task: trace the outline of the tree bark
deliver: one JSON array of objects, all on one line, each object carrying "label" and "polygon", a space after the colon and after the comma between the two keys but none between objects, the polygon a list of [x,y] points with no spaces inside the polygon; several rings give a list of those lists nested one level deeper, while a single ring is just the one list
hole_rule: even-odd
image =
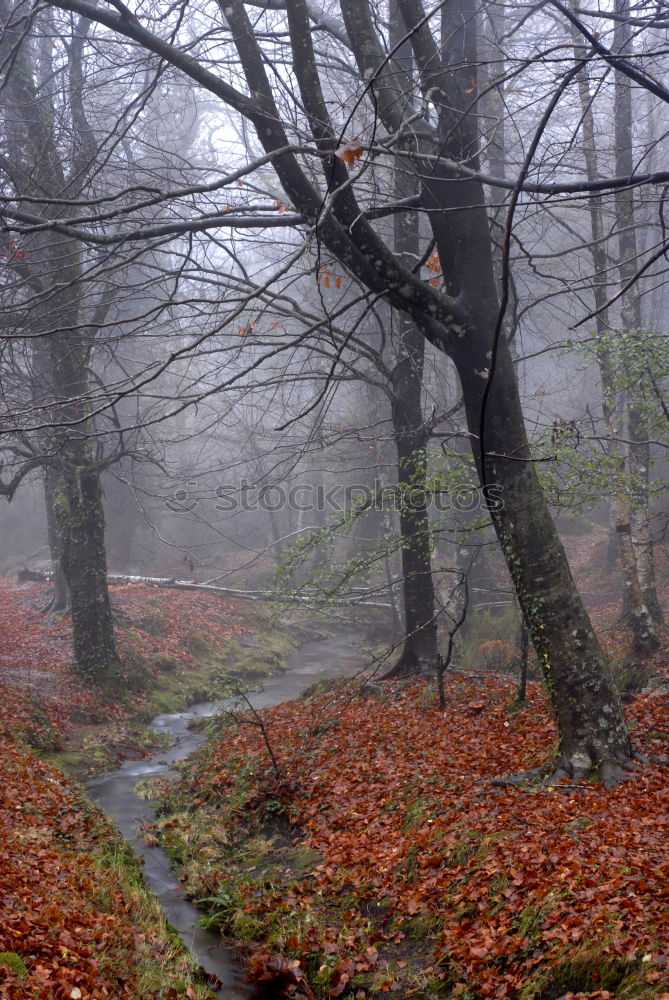
[{"label": "tree bark", "polygon": [[78,443],[68,448],[68,463],[61,468],[54,492],[54,510],[63,541],[62,566],[71,591],[74,657],[77,670],[87,681],[114,686],[122,681],[122,672],[115,645],[112,614],[107,583],[107,570],[104,540],[104,515],[99,477],[96,470],[85,461],[78,463],[76,453],[82,446]]},{"label": "tree bark", "polygon": [[[656,590],[654,557],[649,514],[649,485],[650,453],[647,422],[643,410],[643,403],[633,375],[627,378],[626,397],[630,443],[628,459],[628,471],[632,481],[631,539],[636,561],[641,604],[631,604],[631,615],[637,615],[643,610],[650,620],[651,647],[656,649],[660,644],[652,628],[653,622],[662,623],[663,617]],[[622,297],[622,331],[633,334],[635,350],[643,351],[642,310],[638,283],[634,281],[638,252],[634,195],[632,188],[618,190],[615,195],[616,225],[618,230],[620,286],[633,282]],[[619,73],[614,73],[615,122],[615,171],[630,178],[634,172],[632,82]],[[632,45],[632,30],[629,23],[630,9],[629,0],[615,0],[615,13],[621,17],[614,22],[613,41],[615,50],[620,53],[630,52]]]},{"label": "tree bark", "polygon": [[511,356],[505,343],[500,343],[486,408],[484,455],[479,447],[483,386],[478,367],[486,358],[461,360],[458,366],[463,384],[467,416],[482,483],[495,484],[501,489],[502,505],[490,512],[541,667],[561,735],[558,759],[552,780],[564,774],[579,781],[597,767],[606,785],[615,783],[622,775],[621,768],[630,762],[631,750],[621,700],[574,582],[569,565],[539,483],[527,441]]},{"label": "tree bark", "polygon": [[[397,475],[400,497],[399,512],[405,622],[405,638],[400,659],[388,674],[432,673],[437,664],[437,622],[432,571],[432,542],[427,505],[426,479],[428,430],[423,416],[422,403],[425,339],[410,317],[395,310],[392,315],[394,364],[390,380],[391,410],[397,457]],[[406,41],[402,44],[404,29],[396,3],[391,3],[390,41],[394,54],[391,66],[400,90],[408,94],[412,88],[413,60],[410,46]],[[414,212],[404,212],[394,217],[394,251],[407,268],[411,268],[420,255],[418,215]],[[412,173],[399,158],[394,173],[394,195],[399,200],[415,194],[418,185]]]},{"label": "tree bark", "polygon": [[521,611],[520,615],[519,656],[519,670],[518,683],[515,702],[519,705],[524,705],[526,701],[528,668],[529,662],[529,645],[530,637],[526,622]]},{"label": "tree bark", "polygon": [[71,595],[69,586],[63,566],[63,540],[61,527],[55,513],[55,501],[56,477],[54,467],[49,465],[44,470],[44,490],[46,510],[48,540],[50,549],[53,577],[53,593],[50,601],[44,610],[51,615],[64,614],[71,610]]},{"label": "tree bark", "polygon": [[[391,403],[398,459],[397,463],[400,506],[399,512],[405,622],[405,637],[400,659],[393,669],[392,674],[425,673],[433,671],[437,661],[437,624],[431,560],[432,543],[426,499],[426,445],[420,401],[421,379],[410,350],[393,371]],[[402,317],[399,325],[406,327],[401,336],[400,350],[407,349],[409,340],[420,340],[420,354],[423,350],[423,338],[411,322]]]}]

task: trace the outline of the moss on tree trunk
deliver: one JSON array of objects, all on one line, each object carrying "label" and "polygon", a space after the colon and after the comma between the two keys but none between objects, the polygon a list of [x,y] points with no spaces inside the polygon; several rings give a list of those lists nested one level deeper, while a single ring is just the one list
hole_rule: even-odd
[{"label": "moss on tree trunk", "polygon": [[67,465],[59,475],[54,507],[63,540],[62,565],[71,593],[74,658],[77,671],[89,681],[115,687],[121,680],[121,670],[114,637],[113,620],[107,584],[107,570],[104,540],[104,515],[99,474],[94,467]]}]

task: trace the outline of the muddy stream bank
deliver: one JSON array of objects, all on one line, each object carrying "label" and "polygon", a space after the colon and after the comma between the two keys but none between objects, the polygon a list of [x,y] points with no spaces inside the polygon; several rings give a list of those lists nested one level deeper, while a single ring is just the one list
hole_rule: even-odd
[{"label": "muddy stream bank", "polygon": [[[171,871],[169,858],[161,848],[147,844],[138,829],[155,818],[155,811],[151,804],[137,794],[137,785],[148,778],[169,774],[171,765],[183,759],[205,742],[203,734],[188,729],[189,720],[214,714],[225,702],[206,702],[191,706],[185,713],[158,715],[151,724],[154,728],[169,735],[173,742],[171,749],[159,752],[144,761],[127,761],[117,770],[88,782],[89,795],[107,814],[143,861],[145,881],[158,898],[169,921],[207,972],[216,974],[223,984],[218,994],[228,1000],[250,1000],[253,992],[231,954],[222,944],[219,935],[196,926],[203,913],[185,898],[180,884]],[[252,704],[258,708],[271,706],[297,697],[313,683],[330,677],[355,674],[364,663],[364,638],[358,634],[343,634],[339,636],[308,641],[289,657],[287,672],[268,679],[261,691],[251,696]]]}]

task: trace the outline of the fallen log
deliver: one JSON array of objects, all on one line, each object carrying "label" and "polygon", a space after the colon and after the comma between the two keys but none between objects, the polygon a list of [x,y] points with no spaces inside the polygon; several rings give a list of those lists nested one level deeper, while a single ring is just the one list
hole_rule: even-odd
[{"label": "fallen log", "polygon": [[[109,585],[140,584],[167,589],[192,590],[220,594],[225,596],[254,601],[270,601],[291,604],[299,604],[308,606],[320,596],[315,592],[311,593],[281,596],[272,591],[254,590],[244,590],[237,588],[230,588],[204,583],[198,583],[193,580],[181,580],[171,577],[156,577],[111,573],[107,578]],[[342,607],[357,605],[387,609],[392,606],[388,603],[369,600],[364,594],[357,593],[346,599],[336,599],[330,602],[333,606]],[[25,569],[20,573],[33,573],[33,576],[24,576],[23,580],[47,581],[52,578],[52,573],[41,573]]]}]

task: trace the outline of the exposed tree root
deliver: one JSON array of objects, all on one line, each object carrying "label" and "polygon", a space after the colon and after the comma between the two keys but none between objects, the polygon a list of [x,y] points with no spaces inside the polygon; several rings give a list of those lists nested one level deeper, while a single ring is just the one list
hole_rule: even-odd
[{"label": "exposed tree root", "polygon": [[434,677],[440,662],[440,656],[424,655],[412,644],[405,642],[404,647],[397,661],[375,680],[382,681],[399,677],[412,677],[416,676],[429,677]]},{"label": "exposed tree root", "polygon": [[490,784],[496,787],[520,787],[525,783],[544,774],[550,765],[545,763],[539,767],[524,771],[521,771],[511,775],[493,779]]},{"label": "exposed tree root", "polygon": [[41,608],[39,613],[43,615],[47,615],[47,621],[49,625],[53,623],[57,617],[64,617],[70,614],[71,610],[71,601],[63,602],[57,601],[54,596],[48,603]]},{"label": "exposed tree root", "polygon": [[58,619],[61,619],[67,617],[71,614],[71,603],[69,603],[65,606],[52,609],[49,613],[47,621],[50,626]]},{"label": "exposed tree root", "polygon": [[[507,776],[493,779],[490,784],[496,787],[520,787],[530,780],[541,778],[540,785],[545,788],[559,788],[561,783],[567,778],[570,784],[561,786],[572,788],[580,785],[596,773],[605,789],[609,790],[629,779],[638,769],[638,765],[650,762],[647,757],[632,749],[628,754],[618,752],[594,765],[587,754],[573,754],[571,760],[564,754],[536,768]],[[669,757],[661,759],[653,762],[669,764]]]},{"label": "exposed tree root", "polygon": [[381,675],[375,680],[383,681],[399,677],[405,677],[418,676],[424,672],[420,661],[417,656],[410,653],[403,653],[398,660]]}]

